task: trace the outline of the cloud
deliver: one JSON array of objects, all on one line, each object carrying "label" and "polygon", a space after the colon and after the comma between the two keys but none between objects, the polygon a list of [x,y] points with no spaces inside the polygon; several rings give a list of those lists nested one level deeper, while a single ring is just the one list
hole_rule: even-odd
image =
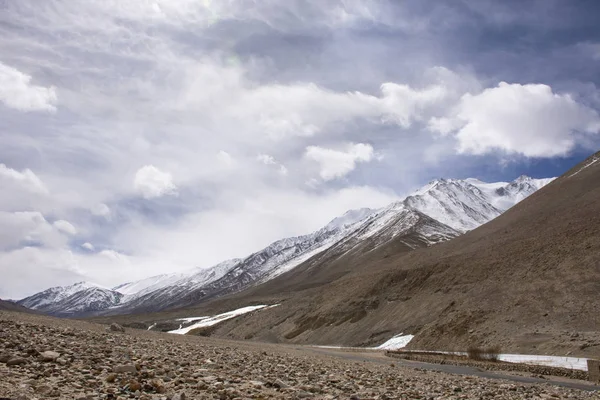
[{"label": "cloud", "polygon": [[257,161],[258,161],[266,165],[274,165],[277,163],[276,162],[273,156],[268,155],[264,154],[261,154],[257,156]]},{"label": "cloud", "polygon": [[70,251],[37,247],[25,247],[0,253],[0,271],[2,271],[2,285],[0,285],[0,298],[7,299],[18,299],[46,289],[49,287],[75,283],[86,279],[79,266],[76,258]]},{"label": "cloud", "polygon": [[[109,286],[159,273],[209,265],[233,256],[244,256],[277,239],[310,232],[352,207],[378,207],[433,177],[467,176],[481,171],[481,158],[493,166],[510,154],[540,154],[540,142],[555,140],[565,152],[598,145],[597,137],[573,121],[577,109],[597,107],[598,66],[589,59],[595,56],[596,45],[575,46],[582,36],[564,34],[571,29],[595,30],[594,13],[577,11],[545,13],[541,21],[534,6],[517,12],[509,6],[473,6],[438,4],[423,8],[418,3],[370,0],[293,1],[93,0],[84,2],[24,0],[6,3],[1,12],[12,23],[1,28],[2,82],[9,77],[10,85],[0,85],[0,188],[0,212],[4,213],[0,267],[3,273],[0,289],[27,291],[87,279]],[[525,137],[524,130],[505,121],[495,122],[486,93],[498,94],[498,81],[544,84],[552,88],[550,97],[541,95],[521,104],[539,120],[532,145],[514,141],[508,131]],[[554,96],[556,124],[548,128],[542,100]],[[76,237],[58,229],[52,222],[64,220],[76,227]],[[481,137],[469,130],[474,121],[485,128]],[[514,32],[521,32],[529,40],[515,45]],[[506,102],[493,107],[512,117]],[[40,112],[15,112],[15,107],[32,107]],[[476,152],[493,152],[494,157],[469,157]],[[575,106],[568,106],[565,93],[571,93]],[[24,278],[13,265],[26,265]],[[515,91],[516,98],[527,99],[527,92]],[[80,247],[81,243],[93,243],[94,251]]]},{"label": "cloud", "polygon": [[86,242],[82,244],[81,247],[89,251],[93,251],[95,250],[95,246],[92,244],[88,242]]},{"label": "cloud", "polygon": [[76,229],[72,224],[67,221],[63,220],[58,220],[53,223],[53,225],[59,232],[72,236],[77,234],[77,230]]},{"label": "cloud", "polygon": [[134,182],[134,188],[138,194],[142,195],[144,198],[149,199],[163,196],[164,195],[175,195],[177,187],[173,184],[171,174],[160,170],[152,165],[146,165],[138,170],[135,175]]},{"label": "cloud", "polygon": [[221,150],[217,153],[217,157],[219,161],[223,164],[228,167],[230,167],[234,165],[235,161],[231,155],[227,152],[223,150]]},{"label": "cloud", "polygon": [[94,205],[90,208],[90,212],[95,216],[107,218],[110,216],[110,209],[106,204],[102,203],[99,203]]},{"label": "cloud", "polygon": [[430,129],[443,134],[454,134],[458,142],[459,153],[484,154],[497,151],[529,157],[547,157],[564,156],[574,149],[580,136],[587,133],[597,133],[600,129],[600,119],[597,112],[573,100],[570,95],[554,93],[551,87],[543,84],[510,84],[502,82],[496,87],[486,89],[477,95],[465,94],[453,111],[454,116],[430,120]]},{"label": "cloud", "polygon": [[0,62],[0,101],[6,106],[21,111],[39,111],[56,112],[57,96],[55,87],[44,87],[31,84],[32,77],[12,67]]},{"label": "cloud", "polygon": [[337,150],[313,146],[306,147],[305,157],[315,161],[319,164],[320,168],[319,176],[325,181],[331,180],[345,176],[355,168],[358,163],[363,163],[371,161],[375,154],[372,145],[362,143],[354,144],[347,144],[342,150]]},{"label": "cloud", "polygon": [[287,176],[288,172],[289,172],[287,167],[282,164],[279,163],[273,156],[266,154],[260,154],[256,157],[257,161],[265,165],[270,166],[276,166],[277,168],[278,173],[282,176]]},{"label": "cloud", "polygon": [[6,250],[10,250],[20,246],[42,246],[50,248],[65,246],[66,240],[62,230],[68,222],[62,221],[58,224],[50,224],[40,212],[32,211],[28,211],[10,212],[0,211],[0,225],[2,228],[0,231],[0,249]]}]

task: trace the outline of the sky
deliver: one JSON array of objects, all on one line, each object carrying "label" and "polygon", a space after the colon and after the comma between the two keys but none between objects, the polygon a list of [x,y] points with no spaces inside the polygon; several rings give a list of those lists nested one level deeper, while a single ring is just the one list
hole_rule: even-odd
[{"label": "sky", "polygon": [[158,274],[210,266],[229,258],[244,257],[278,239],[312,232],[349,209],[384,206],[436,178],[477,178],[487,181],[511,181],[523,173],[537,178],[557,176],[598,149],[600,142],[600,27],[597,23],[600,7],[597,1],[520,0],[516,1],[252,0],[0,0],[0,297],[17,299],[49,287],[85,280],[109,286]]}]

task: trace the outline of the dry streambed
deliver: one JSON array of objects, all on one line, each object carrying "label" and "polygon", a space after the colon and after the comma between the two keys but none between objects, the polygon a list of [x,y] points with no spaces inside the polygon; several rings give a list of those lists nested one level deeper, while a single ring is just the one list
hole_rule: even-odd
[{"label": "dry streambed", "polygon": [[76,321],[52,319],[38,316],[0,312],[0,397],[12,399],[126,399],[130,398],[179,400],[184,399],[453,399],[546,399],[553,398],[598,399],[597,393],[560,388],[547,385],[521,385],[502,381],[460,376],[373,363],[347,361],[324,356],[314,355],[282,346],[227,342],[198,337],[191,337],[132,330],[107,330],[102,326]]}]

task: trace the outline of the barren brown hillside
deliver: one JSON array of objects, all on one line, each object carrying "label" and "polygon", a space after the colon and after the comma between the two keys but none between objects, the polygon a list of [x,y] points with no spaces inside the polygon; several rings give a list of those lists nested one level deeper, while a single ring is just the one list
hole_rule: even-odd
[{"label": "barren brown hillside", "polygon": [[176,315],[197,315],[258,303],[282,303],[277,307],[228,321],[218,326],[213,335],[243,339],[361,346],[378,344],[401,332],[417,335],[409,346],[424,349],[463,349],[472,344],[501,346],[506,351],[542,353],[600,355],[600,160],[600,152],[596,154],[491,222],[463,236],[429,248],[407,252],[407,246],[394,242],[361,254],[355,252],[336,258],[323,255],[312,259],[286,274],[253,289],[199,307],[161,315],[126,317],[131,320],[147,320]]},{"label": "barren brown hillside", "polygon": [[0,310],[7,311],[15,311],[22,312],[35,313],[35,311],[28,309],[24,307],[8,301],[2,300],[0,300]]}]

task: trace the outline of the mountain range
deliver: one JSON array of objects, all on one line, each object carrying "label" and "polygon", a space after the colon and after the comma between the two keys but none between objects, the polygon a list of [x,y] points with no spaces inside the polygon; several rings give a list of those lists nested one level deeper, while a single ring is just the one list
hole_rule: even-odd
[{"label": "mountain range", "polygon": [[[183,308],[148,314],[123,315],[98,320],[145,327],[162,320],[165,328],[184,317],[214,315],[252,305],[279,305],[225,321],[198,334],[237,340],[336,346],[375,347],[399,335],[412,335],[408,348],[423,350],[465,351],[469,347],[495,347],[514,354],[547,354],[597,358],[600,354],[600,187],[600,151],[490,221],[452,239],[429,246],[432,227],[439,233],[441,227],[454,233],[488,211],[491,218],[507,198],[520,199],[520,188],[531,186],[527,178],[520,178],[508,185],[480,184],[474,180],[433,182],[424,188],[426,199],[419,199],[420,191],[404,200],[372,214],[355,230],[341,241],[280,276],[242,291]],[[412,204],[437,204],[433,199],[461,199],[455,202],[436,219],[412,208]],[[390,223],[362,241],[361,234],[384,219]],[[438,220],[459,210],[459,221],[452,227]],[[476,208],[465,204],[481,194],[490,200]],[[397,235],[394,228],[404,224],[410,228]],[[479,186],[464,193],[459,188]]]},{"label": "mountain range", "polygon": [[[426,247],[455,238],[497,217],[550,182],[555,178],[538,179],[522,176],[511,182],[486,183],[472,178],[463,180],[439,179],[433,181],[403,199],[378,210],[364,208],[347,212],[313,233],[279,240],[245,258],[228,260],[209,268],[198,268],[186,272],[160,275],[108,288],[83,281],[69,286],[51,288],[18,301],[19,305],[51,315],[73,317],[152,312],[189,306],[239,292],[272,280],[302,264],[329,262],[355,254],[362,256],[392,243],[396,250],[407,251]],[[345,274],[343,269],[331,268],[326,279]]]}]

